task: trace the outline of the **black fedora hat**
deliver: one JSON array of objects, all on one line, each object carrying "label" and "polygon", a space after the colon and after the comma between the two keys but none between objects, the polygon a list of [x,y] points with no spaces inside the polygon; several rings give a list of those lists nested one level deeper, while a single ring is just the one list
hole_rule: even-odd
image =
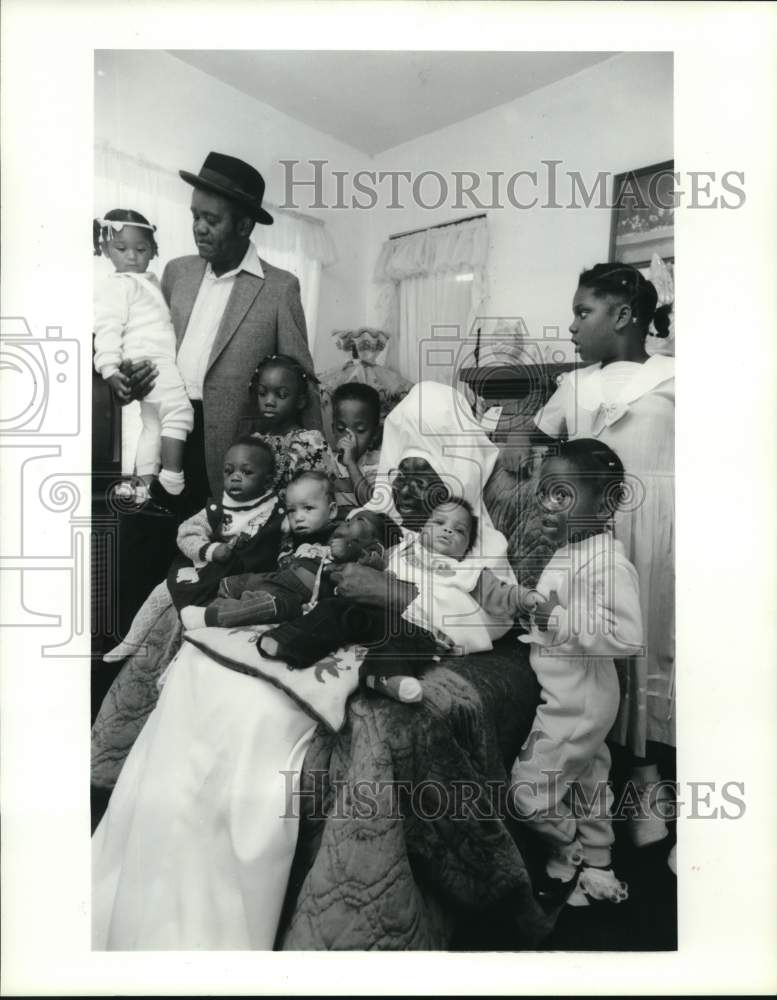
[{"label": "black fedora hat", "polygon": [[179,174],[183,180],[195,187],[216,193],[238,204],[247,211],[256,222],[266,225],[273,225],[273,217],[261,207],[265,188],[265,183],[261,174],[248,164],[237,158],[211,151],[206,158],[198,175],[180,169]]}]

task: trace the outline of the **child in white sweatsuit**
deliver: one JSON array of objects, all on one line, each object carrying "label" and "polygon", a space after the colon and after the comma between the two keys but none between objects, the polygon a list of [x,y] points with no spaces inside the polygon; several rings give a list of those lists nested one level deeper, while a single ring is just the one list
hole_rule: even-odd
[{"label": "child in white sweatsuit", "polygon": [[643,638],[637,572],[607,528],[623,488],[624,470],[615,452],[599,441],[580,439],[560,446],[557,453],[542,462],[538,498],[544,510],[543,530],[560,545],[541,576],[535,592],[530,634],[520,638],[532,644],[530,659],[543,694],[529,735],[512,769],[512,804],[550,849],[545,879],[537,894],[551,901],[587,906],[590,899],[620,902],[629,893],[611,869],[612,822],[611,817],[612,795],[608,783],[611,756],[604,741],[615,720],[619,703],[619,683],[613,658],[639,654]]},{"label": "child in white sweatsuit", "polygon": [[[156,276],[147,270],[150,261],[157,253],[153,227],[139,212],[117,209],[92,222],[95,251],[110,259],[115,269],[114,273],[95,283],[94,304],[95,368],[121,400],[129,399],[129,381],[120,368],[122,361],[148,359],[156,366],[158,373],[155,385],[139,404],[143,428],[137,447],[136,472],[147,486],[158,472],[160,485],[171,495],[180,494],[184,489],[183,462],[184,444],[194,422],[193,410],[175,362],[176,339],[168,308]],[[144,500],[148,493],[141,489],[137,497]]]}]

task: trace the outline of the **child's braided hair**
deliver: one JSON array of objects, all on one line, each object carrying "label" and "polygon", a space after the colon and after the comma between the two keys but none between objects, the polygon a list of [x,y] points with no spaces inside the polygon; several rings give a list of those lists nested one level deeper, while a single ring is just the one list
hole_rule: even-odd
[{"label": "child's braided hair", "polygon": [[586,481],[592,483],[598,495],[604,498],[610,512],[613,513],[628,499],[625,470],[620,458],[613,449],[601,441],[594,439],[581,438],[567,441],[556,445],[549,453],[548,457],[556,456],[566,461],[575,468]]},{"label": "child's braided hair", "polygon": [[318,380],[312,373],[308,372],[298,360],[285,354],[266,355],[256,367],[249,384],[249,392],[252,398],[256,397],[261,374],[267,367],[281,367],[294,374],[297,380],[299,389],[299,398],[301,405],[306,405],[308,400],[308,388],[311,383],[318,384]]},{"label": "child's braided hair", "polygon": [[621,300],[630,306],[634,320],[646,333],[652,321],[658,337],[666,338],[669,333],[669,319],[672,306],[666,305],[657,308],[658,293],[652,282],[645,278],[637,268],[630,264],[617,263],[600,263],[580,274],[579,285],[591,290],[596,297],[612,296]]},{"label": "child's braided hair", "polygon": [[122,222],[128,225],[137,224],[148,230],[148,239],[153,251],[152,259],[158,255],[159,251],[155,236],[156,228],[140,213],[134,210],[114,209],[108,212],[100,219],[93,219],[93,247],[95,256],[101,256],[101,243],[110,241],[112,228],[102,223],[109,222]]}]

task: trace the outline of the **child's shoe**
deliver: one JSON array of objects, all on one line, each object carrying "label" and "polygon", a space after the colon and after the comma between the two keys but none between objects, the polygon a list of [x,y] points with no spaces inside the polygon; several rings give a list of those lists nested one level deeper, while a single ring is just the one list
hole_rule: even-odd
[{"label": "child's shoe", "polygon": [[575,892],[584,857],[582,846],[575,840],[572,844],[554,849],[548,860],[545,873],[535,887],[535,897],[545,908],[561,907],[570,897]]},{"label": "child's shoe", "polygon": [[671,818],[674,805],[674,798],[666,782],[661,781],[635,785],[639,801],[637,814],[628,820],[628,828],[633,843],[637,848],[645,847],[663,840],[669,834],[665,820]]},{"label": "child's shoe", "polygon": [[628,886],[617,878],[612,869],[603,869],[584,865],[574,891],[567,901],[567,905],[578,907],[590,905],[590,900],[617,903],[625,901],[628,897]]},{"label": "child's shoe", "polygon": [[423,687],[416,678],[408,676],[395,676],[385,677],[369,675],[365,679],[365,685],[379,693],[382,693],[393,699],[403,703],[416,703],[423,700]]},{"label": "child's shoe", "polygon": [[142,506],[149,498],[149,493],[147,485],[141,480],[122,480],[114,485],[111,489],[111,499],[124,509]]}]

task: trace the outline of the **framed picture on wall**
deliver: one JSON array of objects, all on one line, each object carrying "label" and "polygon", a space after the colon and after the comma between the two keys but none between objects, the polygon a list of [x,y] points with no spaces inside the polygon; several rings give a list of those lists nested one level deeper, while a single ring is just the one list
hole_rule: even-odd
[{"label": "framed picture on wall", "polygon": [[640,268],[648,267],[654,252],[666,261],[674,261],[674,211],[676,203],[674,171],[674,161],[670,160],[657,164],[615,175],[614,186],[609,259],[633,265]]}]

